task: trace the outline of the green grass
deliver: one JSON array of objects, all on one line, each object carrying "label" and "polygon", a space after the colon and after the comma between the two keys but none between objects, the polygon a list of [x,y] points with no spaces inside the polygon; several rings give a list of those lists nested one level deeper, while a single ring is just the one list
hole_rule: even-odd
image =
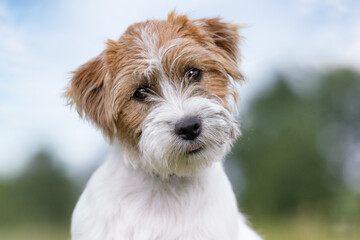
[{"label": "green grass", "polygon": [[331,223],[325,219],[315,216],[298,216],[293,218],[285,220],[267,220],[257,221],[254,225],[256,231],[260,233],[266,240],[360,240],[360,223]]},{"label": "green grass", "polygon": [[[285,220],[263,220],[253,219],[253,227],[267,240],[360,240],[360,224],[358,223],[351,224],[337,223],[330,223],[326,219],[314,216],[305,215],[301,215]],[[67,226],[60,226],[56,227],[38,224],[30,224],[28,225],[13,227],[0,227],[0,239],[7,240],[70,240],[69,234],[70,228]]]},{"label": "green grass", "polygon": [[63,227],[57,226],[59,227],[37,224],[29,224],[29,225],[13,227],[0,227],[0,239],[5,240],[70,240],[70,233],[69,235],[70,227]]}]

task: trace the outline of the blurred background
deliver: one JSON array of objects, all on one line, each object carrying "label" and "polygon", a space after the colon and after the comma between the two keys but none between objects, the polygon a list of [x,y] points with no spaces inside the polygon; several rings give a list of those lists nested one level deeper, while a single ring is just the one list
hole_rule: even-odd
[{"label": "blurred background", "polygon": [[244,37],[241,46],[243,57],[242,69],[247,79],[241,86],[240,120],[243,134],[228,157],[225,166],[238,198],[239,207],[248,217],[254,228],[268,240],[323,240],[360,240],[360,8],[360,2],[356,0],[301,0],[285,1],[215,0],[147,1],[143,0],[125,1],[84,1],[0,0],[0,239],[17,240],[69,239],[69,226],[72,209],[87,180],[95,168],[101,163],[109,148],[100,132],[89,123],[80,119],[75,110],[68,107],[61,95],[74,69],[102,51],[108,38],[117,40],[129,24],[151,18],[165,19],[168,13],[174,9],[193,18],[222,16],[226,21],[247,25],[241,32]]}]

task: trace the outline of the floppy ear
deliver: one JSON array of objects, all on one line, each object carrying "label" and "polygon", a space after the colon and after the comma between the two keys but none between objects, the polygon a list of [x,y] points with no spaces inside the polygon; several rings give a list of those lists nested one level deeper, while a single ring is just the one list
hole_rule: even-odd
[{"label": "floppy ear", "polygon": [[100,128],[106,136],[112,139],[116,131],[116,127],[115,120],[111,111],[109,95],[111,83],[111,76],[107,65],[106,52],[104,51],[98,56],[81,66],[75,71],[71,81],[65,92],[65,96],[68,100],[69,104],[75,105],[78,112],[81,117],[85,116],[86,118],[90,120]]},{"label": "floppy ear", "polygon": [[208,34],[213,40],[216,46],[218,46],[223,52],[224,57],[230,58],[233,62],[238,63],[240,60],[240,54],[238,46],[240,38],[238,33],[239,25],[224,22],[219,18],[204,18],[196,21],[196,22],[200,23],[201,26]]}]

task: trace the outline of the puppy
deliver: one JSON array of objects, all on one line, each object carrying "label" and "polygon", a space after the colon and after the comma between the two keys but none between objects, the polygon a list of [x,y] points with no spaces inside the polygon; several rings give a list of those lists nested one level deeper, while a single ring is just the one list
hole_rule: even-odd
[{"label": "puppy", "polygon": [[247,226],[244,218],[238,211],[235,197],[228,179],[223,170],[222,161],[228,152],[234,140],[240,133],[238,125],[233,116],[231,107],[237,99],[237,92],[234,83],[242,80],[242,75],[238,68],[239,58],[237,26],[223,21],[217,18],[193,20],[184,15],[178,15],[172,12],[166,20],[152,20],[131,25],[117,41],[108,40],[106,49],[96,57],[78,68],[75,72],[65,94],[71,104],[75,105],[80,115],[84,116],[97,126],[110,141],[113,149],[108,158],[90,179],[75,208],[72,219],[71,232],[72,240],[120,240],[124,239],[145,240],[187,240],[191,239],[224,240],[259,240],[259,236]]}]

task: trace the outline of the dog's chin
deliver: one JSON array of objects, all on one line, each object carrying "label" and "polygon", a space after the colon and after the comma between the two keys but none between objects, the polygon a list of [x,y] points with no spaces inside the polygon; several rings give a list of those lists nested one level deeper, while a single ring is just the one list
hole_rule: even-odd
[{"label": "dog's chin", "polygon": [[[223,158],[227,151],[226,144],[215,146],[213,145],[199,144],[196,143],[189,146],[187,145],[180,148],[175,148],[172,150],[166,151],[168,154],[161,156],[157,153],[149,154],[153,156],[147,160],[141,167],[147,172],[154,175],[159,176],[164,179],[175,176],[182,177],[191,177],[195,176],[199,174],[205,169],[211,166],[213,162],[219,161]],[[141,158],[143,159],[146,157],[142,156]]]}]

